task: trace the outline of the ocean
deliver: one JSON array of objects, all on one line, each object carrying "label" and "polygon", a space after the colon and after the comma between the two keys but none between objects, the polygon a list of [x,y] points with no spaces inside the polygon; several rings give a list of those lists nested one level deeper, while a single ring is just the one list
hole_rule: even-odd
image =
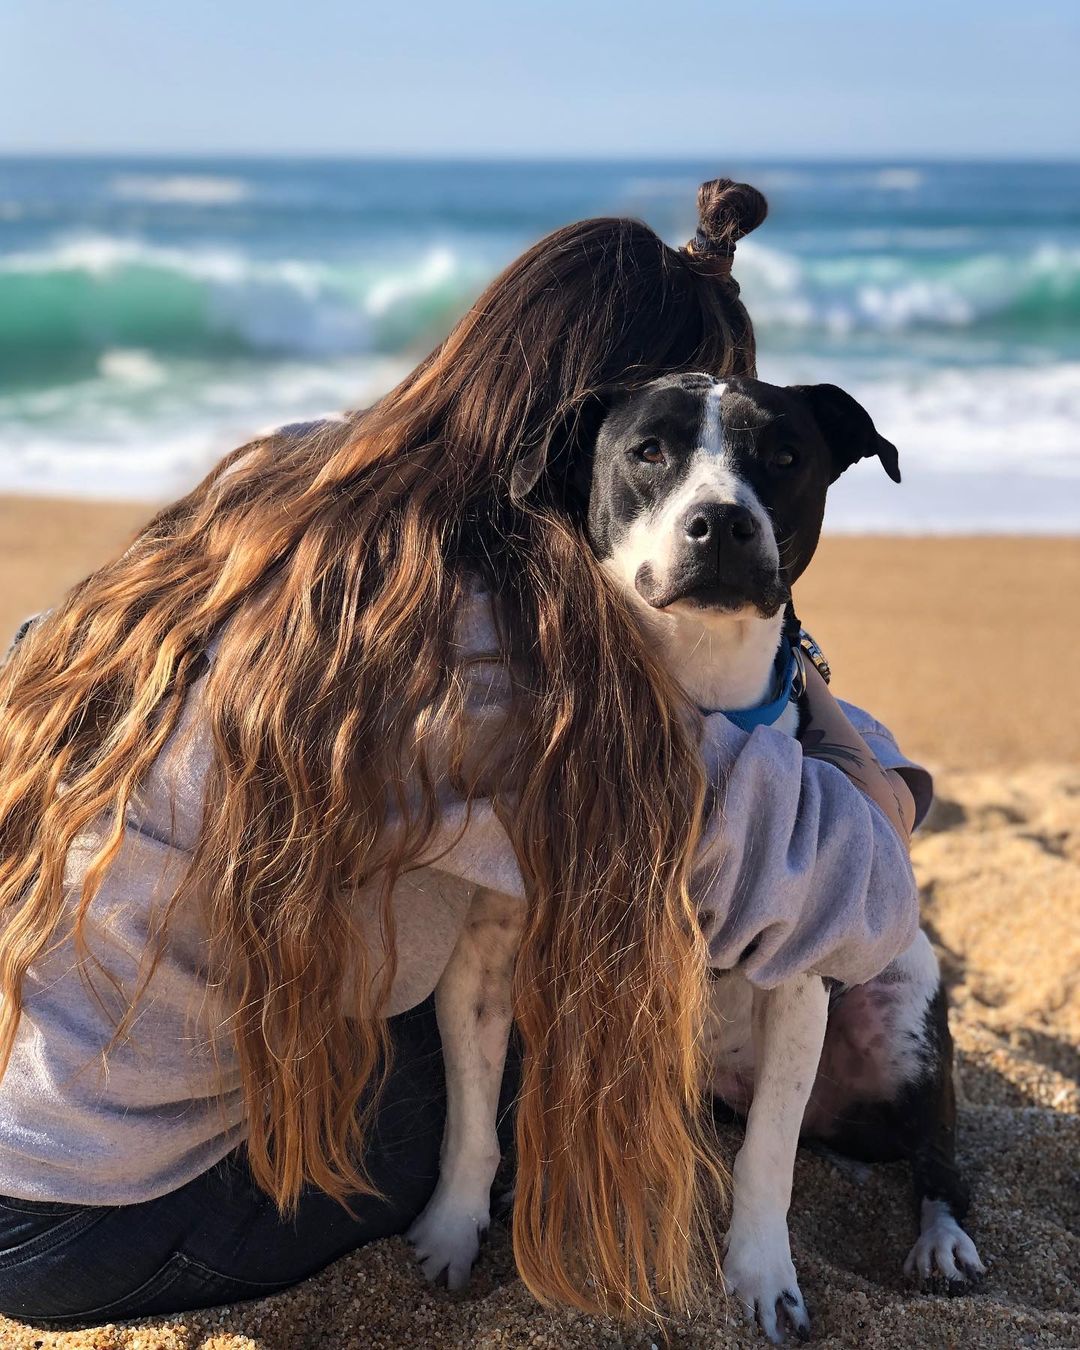
[{"label": "ocean", "polygon": [[826,525],[845,531],[1077,531],[1080,527],[1080,164],[631,162],[554,163],[0,158],[0,491],[159,499],[183,492],[221,454],[267,426],[367,403],[389,386],[441,337],[495,272],[544,232],[579,217],[610,213],[638,215],[675,243],[693,233],[695,184],[720,172],[756,183],[771,199],[769,222],[739,247],[735,270],[758,332],[760,376],[777,383],[831,381],[856,394],[900,451],[905,484],[897,489],[870,463],[848,473],[832,493]]}]

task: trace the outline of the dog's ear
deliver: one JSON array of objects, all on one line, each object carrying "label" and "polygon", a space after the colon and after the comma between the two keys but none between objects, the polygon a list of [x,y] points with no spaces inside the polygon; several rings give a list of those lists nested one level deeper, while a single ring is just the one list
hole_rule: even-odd
[{"label": "dog's ear", "polygon": [[609,410],[609,402],[595,394],[567,413],[546,441],[520,452],[511,470],[510,499],[519,506],[545,477],[553,497],[573,514],[582,514],[587,506],[596,436]]},{"label": "dog's ear", "polygon": [[549,448],[546,441],[520,450],[511,470],[510,483],[510,496],[515,505],[521,505],[543,475],[547,466]]},{"label": "dog's ear", "polygon": [[847,469],[860,459],[877,455],[889,477],[898,484],[901,480],[897,448],[877,432],[870,416],[858,402],[832,383],[804,386],[793,386],[793,390],[806,400],[831,452],[833,467],[830,481],[834,482]]}]

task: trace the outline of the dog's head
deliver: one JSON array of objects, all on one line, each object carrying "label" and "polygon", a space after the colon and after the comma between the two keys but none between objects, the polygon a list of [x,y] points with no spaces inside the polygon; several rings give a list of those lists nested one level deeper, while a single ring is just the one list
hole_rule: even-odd
[{"label": "dog's head", "polygon": [[664,377],[616,400],[601,425],[588,471],[588,533],[594,550],[612,575],[655,611],[692,609],[707,614],[774,616],[817,548],[828,486],[859,458],[878,456],[891,479],[900,480],[896,448],[878,435],[868,414],[854,399],[833,385],[778,387],[747,378],[720,380],[701,373]]}]

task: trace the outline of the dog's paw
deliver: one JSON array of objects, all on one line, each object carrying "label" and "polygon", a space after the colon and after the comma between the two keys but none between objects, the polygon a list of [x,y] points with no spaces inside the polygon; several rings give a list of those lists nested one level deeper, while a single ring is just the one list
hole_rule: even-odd
[{"label": "dog's paw", "polygon": [[968,1283],[986,1272],[974,1243],[943,1202],[923,1201],[923,1229],[904,1263],[904,1272],[907,1277],[922,1282],[940,1278],[952,1285]]},{"label": "dog's paw", "polygon": [[445,1274],[447,1289],[458,1290],[466,1286],[479,1251],[481,1237],[489,1227],[489,1211],[486,1205],[472,1205],[451,1193],[440,1194],[437,1190],[432,1199],[407,1232],[407,1239],[413,1244],[416,1257],[425,1275],[432,1283]]},{"label": "dog's paw", "polygon": [[729,1232],[723,1273],[727,1294],[737,1301],[748,1318],[754,1320],[772,1343],[782,1345],[789,1330],[801,1340],[808,1340],[810,1332],[810,1321],[791,1258],[786,1224],[782,1222],[767,1229],[761,1228],[745,1233]]}]

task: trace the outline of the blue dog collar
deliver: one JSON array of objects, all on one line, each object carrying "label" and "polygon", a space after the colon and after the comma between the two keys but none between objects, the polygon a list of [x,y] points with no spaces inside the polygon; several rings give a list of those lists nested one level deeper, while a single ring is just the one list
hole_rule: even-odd
[{"label": "blue dog collar", "polygon": [[790,642],[784,637],[778,651],[774,671],[780,690],[772,700],[752,708],[739,710],[718,710],[743,731],[750,732],[756,727],[772,725],[781,717],[789,702],[797,696],[796,686],[800,672],[796,653]]}]

